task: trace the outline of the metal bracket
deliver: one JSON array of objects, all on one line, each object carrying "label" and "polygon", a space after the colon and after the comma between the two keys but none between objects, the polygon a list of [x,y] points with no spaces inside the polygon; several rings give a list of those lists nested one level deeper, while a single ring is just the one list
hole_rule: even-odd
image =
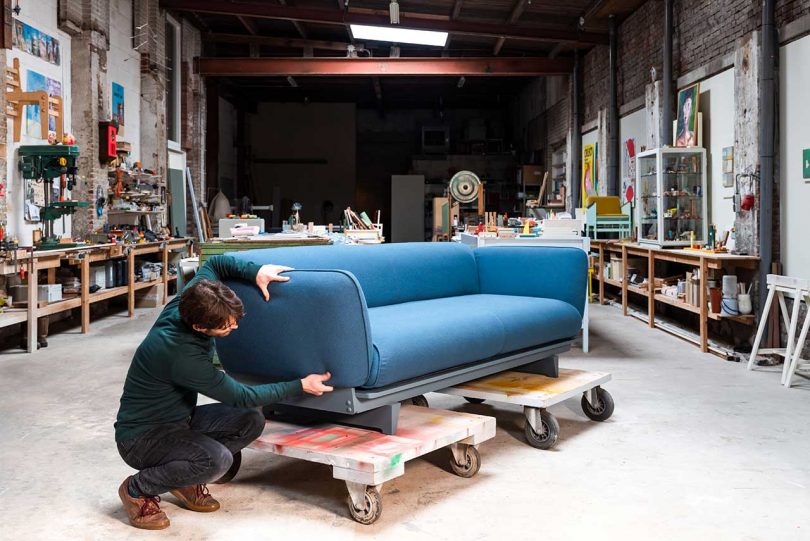
[{"label": "metal bracket", "polygon": [[467,459],[466,455],[469,445],[459,442],[458,443],[454,443],[449,446],[451,452],[454,460],[457,465],[462,465],[466,463]]},{"label": "metal bracket", "polygon": [[537,434],[541,434],[545,432],[542,427],[542,423],[540,419],[541,409],[528,406],[524,406],[524,415],[532,428]]},{"label": "metal bracket", "polygon": [[373,485],[368,485],[349,481],[345,481],[353,506],[357,509],[363,509],[365,505],[365,494],[369,486],[370,487],[376,488],[379,492],[383,484]]},{"label": "metal bracket", "polygon": [[598,386],[587,390],[584,393],[586,400],[593,409],[597,408],[599,404],[599,400],[597,392]]}]

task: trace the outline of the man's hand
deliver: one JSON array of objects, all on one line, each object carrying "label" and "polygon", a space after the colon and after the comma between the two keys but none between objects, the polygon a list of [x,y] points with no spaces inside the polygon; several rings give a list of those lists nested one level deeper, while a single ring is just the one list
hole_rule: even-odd
[{"label": "man's hand", "polygon": [[280,276],[280,273],[295,270],[289,267],[268,264],[261,267],[256,277],[256,284],[261,291],[266,301],[269,301],[270,297],[268,290],[268,285],[272,282],[285,282],[289,281],[289,277]]},{"label": "man's hand", "polygon": [[334,388],[326,385],[322,382],[328,381],[331,377],[331,373],[327,372],[324,374],[312,374],[306,377],[301,380],[304,393],[313,394],[311,395],[320,396],[327,392],[331,392]]}]

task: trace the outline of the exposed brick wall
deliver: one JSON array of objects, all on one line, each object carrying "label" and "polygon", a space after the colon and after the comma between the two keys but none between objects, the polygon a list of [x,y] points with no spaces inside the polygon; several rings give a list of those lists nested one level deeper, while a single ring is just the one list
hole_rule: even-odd
[{"label": "exposed brick wall", "polygon": [[[195,193],[199,202],[205,206],[207,202],[205,181],[205,141],[206,99],[204,78],[192,72],[193,58],[201,55],[202,41],[200,32],[185,19],[182,23],[182,41],[181,64],[182,76],[181,97],[181,141],[186,154],[187,165],[191,170]],[[195,223],[193,213],[193,208],[189,201],[187,208],[187,213],[189,228],[189,233],[193,233]]]},{"label": "exposed brick wall", "polygon": [[[673,62],[676,78],[734,52],[736,40],[749,34],[760,27],[761,2],[757,0],[679,0],[674,3],[675,30],[674,35]],[[651,82],[650,69],[656,67],[657,78],[661,79],[664,0],[649,0],[619,25],[618,62],[619,106],[644,96],[645,85]],[[609,98],[608,77],[608,46],[597,46],[584,55],[584,100],[583,123],[595,120],[599,109],[607,107]],[[776,23],[780,27],[810,13],[810,0],[780,0],[776,6]]]}]

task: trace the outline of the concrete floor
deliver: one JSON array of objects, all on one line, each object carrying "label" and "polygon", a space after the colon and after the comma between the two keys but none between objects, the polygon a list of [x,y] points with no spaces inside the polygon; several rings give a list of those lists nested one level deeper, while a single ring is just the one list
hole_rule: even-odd
[{"label": "concrete floor", "polygon": [[124,377],[132,354],[159,311],[143,310],[133,322],[119,315],[95,322],[90,336],[73,331],[53,336],[47,349],[30,356],[5,352],[0,358],[0,484],[0,539],[282,539],[286,538],[339,539],[588,539],[782,540],[810,538],[810,384],[804,383],[789,391],[779,386],[776,372],[747,373],[742,365],[723,361],[634,320],[622,318],[614,308],[592,306],[592,352],[585,356],[578,349],[563,357],[563,366],[612,371],[615,379],[606,386],[617,400],[614,418],[602,424],[590,422],[581,413],[578,400],[568,401],[552,410],[561,422],[561,439],[554,451],[538,451],[523,443],[520,408],[466,404],[453,397],[429,395],[430,405],[498,416],[498,436],[481,447],[483,467],[475,479],[460,479],[447,471],[447,450],[407,464],[405,475],[383,486],[384,511],[379,523],[366,528],[348,518],[345,485],[332,479],[327,467],[247,451],[241,472],[230,485],[211,487],[224,509],[208,516],[179,509],[169,495],[163,505],[173,524],[164,533],[138,532],[127,524],[115,491],[129,470],[116,453],[112,426]]}]

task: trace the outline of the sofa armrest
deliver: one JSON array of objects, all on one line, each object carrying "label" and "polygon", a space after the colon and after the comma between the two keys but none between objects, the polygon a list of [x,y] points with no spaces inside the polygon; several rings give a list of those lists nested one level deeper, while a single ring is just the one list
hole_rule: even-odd
[{"label": "sofa armrest", "polygon": [[492,294],[526,296],[561,300],[571,305],[583,315],[588,275],[588,258],[582,249],[570,247],[550,247],[534,246],[518,247],[506,246],[502,247],[494,246],[475,250],[475,255],[478,267],[480,290],[481,294]]},{"label": "sofa armrest", "polygon": [[332,378],[329,383],[336,387],[360,387],[369,379],[372,360],[372,344],[367,306],[363,292],[357,280],[351,273],[337,270],[296,270],[284,274],[290,277],[289,282],[270,284],[271,300],[265,301],[256,285],[234,280],[225,282],[238,294],[245,307],[245,316],[239,323],[239,327],[228,336],[216,340],[217,352],[224,368],[230,373],[258,381],[287,381],[301,378],[312,373],[331,372]]}]

